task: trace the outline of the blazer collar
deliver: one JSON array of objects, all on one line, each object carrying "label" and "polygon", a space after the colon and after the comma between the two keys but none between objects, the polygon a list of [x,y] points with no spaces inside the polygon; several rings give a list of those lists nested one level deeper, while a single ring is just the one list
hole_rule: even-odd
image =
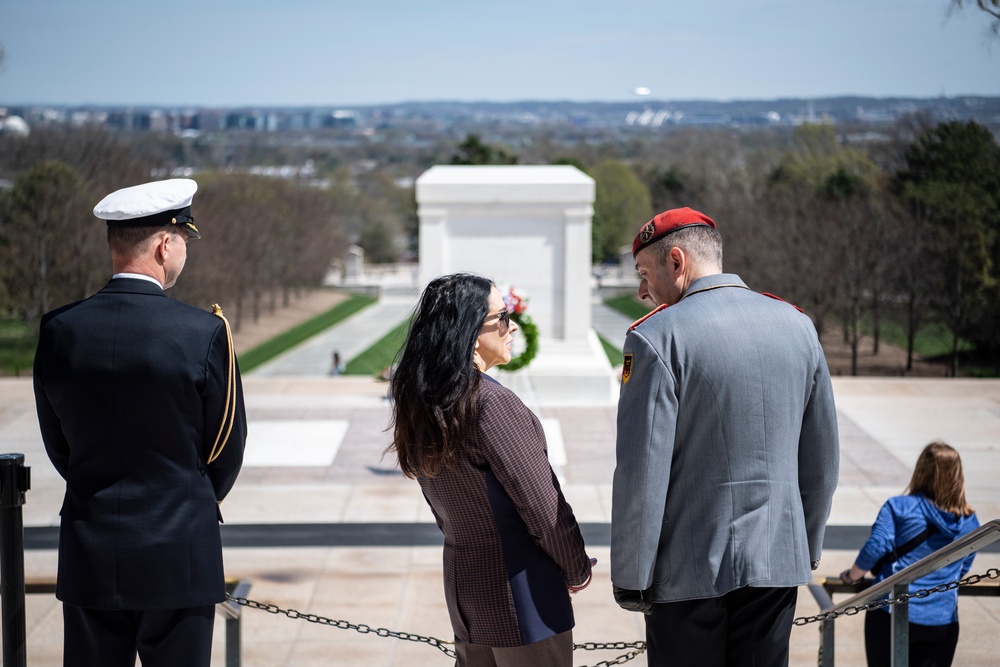
[{"label": "blazer collar", "polygon": [[499,381],[482,371],[479,371],[482,378],[496,384],[500,384]]}]

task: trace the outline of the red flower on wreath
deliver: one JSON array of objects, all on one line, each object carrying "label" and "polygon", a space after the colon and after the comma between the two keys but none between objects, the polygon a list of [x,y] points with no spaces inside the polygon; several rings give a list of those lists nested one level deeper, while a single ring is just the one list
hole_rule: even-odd
[{"label": "red flower on wreath", "polygon": [[514,287],[510,287],[507,293],[503,298],[506,308],[511,315],[518,315],[522,314],[526,311],[528,304],[528,299],[521,293],[517,291]]},{"label": "red flower on wreath", "polygon": [[517,324],[519,330],[525,341],[524,350],[505,365],[498,367],[502,370],[512,372],[527,367],[538,352],[538,329],[526,312],[528,305],[528,298],[511,286],[503,298],[506,308],[510,314],[511,321]]}]

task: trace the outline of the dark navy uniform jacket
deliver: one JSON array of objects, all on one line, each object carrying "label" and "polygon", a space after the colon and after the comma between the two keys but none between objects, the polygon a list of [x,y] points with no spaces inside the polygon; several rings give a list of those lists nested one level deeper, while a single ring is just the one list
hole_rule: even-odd
[{"label": "dark navy uniform jacket", "polygon": [[572,629],[574,620],[568,586],[584,584],[590,574],[590,563],[577,522],[560,489],[547,458],[545,436],[539,421],[515,394],[484,374],[479,389],[478,424],[455,469],[444,469],[438,476],[417,478],[444,536],[444,585],[449,612],[456,638],[468,643],[496,647],[514,647],[530,644]]},{"label": "dark navy uniform jacket", "polygon": [[227,389],[227,335],[220,317],[168,298],[157,285],[140,279],[116,278],[91,298],[50,312],[42,318],[34,369],[36,405],[45,448],[56,470],[67,482],[61,514],[57,598],[75,606],[104,609],[184,608],[221,602],[225,596],[218,504],[232,487],[241,468],[247,428],[241,383],[236,371],[236,415],[229,441],[218,460],[205,465],[222,420]]}]

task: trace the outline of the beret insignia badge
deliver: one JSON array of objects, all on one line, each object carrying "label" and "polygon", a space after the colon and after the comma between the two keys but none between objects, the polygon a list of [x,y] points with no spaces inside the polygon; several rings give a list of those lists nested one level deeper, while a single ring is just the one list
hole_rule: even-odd
[{"label": "beret insignia badge", "polygon": [[623,359],[622,376],[622,381],[623,385],[627,384],[632,374],[633,360],[633,354],[625,354]]},{"label": "beret insignia badge", "polygon": [[653,237],[655,233],[655,226],[653,221],[650,221],[643,227],[639,233],[639,238],[640,242],[644,244],[649,242]]}]

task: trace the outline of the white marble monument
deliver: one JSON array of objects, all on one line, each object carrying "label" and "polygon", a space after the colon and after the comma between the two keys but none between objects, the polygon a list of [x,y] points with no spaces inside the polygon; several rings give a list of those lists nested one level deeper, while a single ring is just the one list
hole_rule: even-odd
[{"label": "white marble monument", "polygon": [[348,249],[347,253],[343,279],[346,284],[355,284],[360,282],[364,276],[365,260],[365,253],[364,249],[356,245],[350,245]]},{"label": "white marble monument", "polygon": [[502,287],[514,287],[529,298],[528,314],[539,328],[539,354],[522,375],[531,385],[524,388],[550,404],[564,395],[567,399],[613,400],[618,391],[610,365],[591,326],[591,224],[595,191],[594,180],[572,166],[434,166],[415,181],[419,219],[420,282],[422,286],[438,275],[466,271],[486,276]]}]

